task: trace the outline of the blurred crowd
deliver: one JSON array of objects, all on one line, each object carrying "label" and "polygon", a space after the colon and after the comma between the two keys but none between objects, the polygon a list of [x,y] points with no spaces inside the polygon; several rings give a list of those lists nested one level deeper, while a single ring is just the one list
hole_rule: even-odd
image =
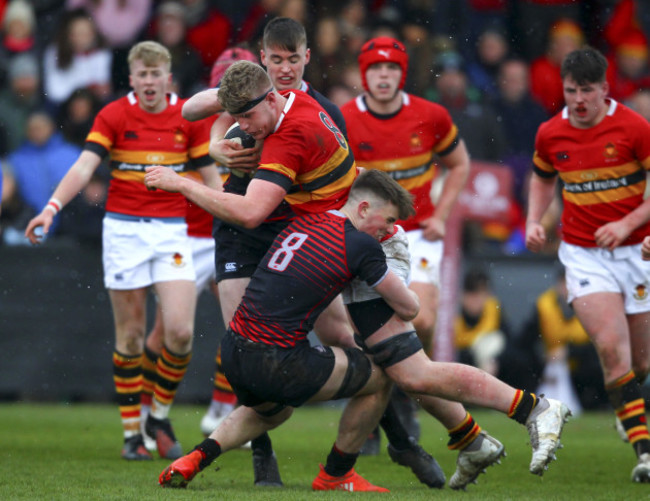
[{"label": "blurred crowd", "polygon": [[[466,251],[488,248],[510,253],[524,252],[521,236],[525,215],[525,188],[538,126],[564,106],[559,66],[565,54],[587,43],[608,54],[611,97],[627,104],[650,119],[650,75],[648,41],[650,34],[650,4],[636,0],[273,0],[227,2],[220,0],[0,0],[0,162],[4,176],[0,230],[0,245],[25,244],[22,234],[27,221],[45,205],[50,195],[79,152],[98,108],[129,91],[126,55],[133,42],[154,39],[171,49],[174,90],[183,98],[207,87],[213,62],[229,46],[243,46],[257,52],[265,24],[276,15],[299,19],[307,29],[311,58],[304,78],[339,106],[358,95],[362,90],[356,55],[367,38],[388,34],[405,42],[411,59],[405,90],[444,105],[459,128],[473,160],[499,164],[512,173],[513,191],[510,221],[499,225],[480,223],[466,225]],[[100,173],[59,217],[55,234],[99,242],[109,171],[101,168]],[[556,234],[558,220],[551,215],[547,223],[550,234]],[[554,242],[549,243],[549,252],[555,252]]]}]

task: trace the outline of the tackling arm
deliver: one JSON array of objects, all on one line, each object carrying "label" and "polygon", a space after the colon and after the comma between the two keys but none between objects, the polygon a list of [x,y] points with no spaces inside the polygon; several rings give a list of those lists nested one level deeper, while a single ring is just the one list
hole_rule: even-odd
[{"label": "tackling arm", "polygon": [[183,104],[182,111],[182,117],[189,121],[195,121],[203,119],[223,111],[223,108],[218,99],[218,89],[206,89],[206,90],[199,92],[191,97]]},{"label": "tackling arm", "polygon": [[402,320],[409,321],[417,316],[420,307],[417,295],[407,287],[403,280],[393,272],[389,270],[387,276],[374,288]]},{"label": "tackling arm", "polygon": [[248,228],[254,228],[260,225],[282,201],[287,192],[279,185],[263,180],[253,179],[250,183],[244,196],[218,191],[179,175],[169,168],[162,166],[146,167],[145,183],[148,187],[158,188],[173,192],[179,192],[191,201],[221,220]]}]

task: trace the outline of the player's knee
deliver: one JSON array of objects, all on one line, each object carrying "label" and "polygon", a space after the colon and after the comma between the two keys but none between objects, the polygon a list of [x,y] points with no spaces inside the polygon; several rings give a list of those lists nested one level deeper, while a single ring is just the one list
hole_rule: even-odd
[{"label": "player's knee", "polygon": [[420,312],[416,318],[412,320],[413,325],[418,333],[418,335],[424,337],[423,342],[427,342],[432,339],[435,328],[436,321],[436,317],[434,313],[427,311],[423,308],[421,308]]},{"label": "player's knee", "polygon": [[408,358],[422,349],[422,344],[414,331],[408,332],[393,336],[370,347],[365,344],[361,345],[366,353],[371,356],[376,365],[384,369],[396,364]]},{"label": "player's knee", "polygon": [[172,326],[172,328],[166,330],[164,337],[164,343],[174,351],[179,352],[186,352],[191,345],[193,337],[193,330],[191,326],[180,326],[176,327]]}]

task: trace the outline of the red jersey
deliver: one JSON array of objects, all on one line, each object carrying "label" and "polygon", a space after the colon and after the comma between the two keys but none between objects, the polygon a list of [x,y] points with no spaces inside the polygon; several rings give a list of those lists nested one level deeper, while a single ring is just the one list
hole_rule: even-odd
[{"label": "red jersey", "polygon": [[356,165],[346,139],[323,108],[311,97],[302,91],[291,90],[280,92],[288,100],[274,132],[265,138],[260,161],[255,177],[278,184],[287,190],[286,200],[298,216],[307,213],[317,213],[342,207],[347,198],[350,187],[357,174]]},{"label": "red jersey", "polygon": [[385,171],[413,195],[416,215],[400,223],[406,231],[419,228],[419,222],[431,217],[434,212],[434,206],[430,195],[435,172],[434,154],[444,155],[452,151],[458,143],[458,130],[446,109],[440,105],[406,93],[402,93],[403,99],[402,106],[396,114],[385,116],[375,114],[368,109],[362,95],[345,104],[341,109],[348,129],[348,139],[356,161],[361,167]]},{"label": "red jersey", "polygon": [[[609,109],[604,119],[596,126],[586,129],[574,128],[569,121],[568,108],[541,125],[537,134],[533,161],[535,172],[543,177],[552,177],[558,173],[564,184],[562,192],[564,204],[562,216],[562,239],[568,243],[585,247],[596,247],[594,232],[603,225],[621,219],[642,204],[646,183],[646,170],[650,168],[650,124],[640,115],[612,99],[608,99]],[[635,230],[623,244],[628,245],[640,243],[645,235],[650,234],[650,223],[646,223]]]},{"label": "red jersey", "polygon": [[181,117],[182,101],[174,94],[168,95],[168,107],[160,113],[150,113],[140,108],[135,93],[131,93],[107,105],[99,112],[87,137],[85,148],[98,154],[103,158],[110,155],[111,178],[105,211],[137,216],[156,217],[185,217],[186,209],[185,197],[178,193],[170,193],[163,190],[148,191],[144,183],[145,167],[152,165],[166,165],[181,174],[191,168],[209,165],[213,162],[208,153],[210,127],[213,120],[209,119],[191,123]]}]

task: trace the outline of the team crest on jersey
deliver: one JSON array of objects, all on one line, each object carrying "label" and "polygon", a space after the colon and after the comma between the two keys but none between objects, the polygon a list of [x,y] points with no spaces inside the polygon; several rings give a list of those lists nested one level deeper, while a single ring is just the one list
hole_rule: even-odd
[{"label": "team crest on jersey", "polygon": [[425,257],[421,257],[423,258],[420,258],[419,265],[421,269],[427,269],[428,265],[429,267],[429,262]]},{"label": "team crest on jersey", "polygon": [[648,295],[648,290],[645,284],[637,284],[635,288],[635,292],[633,295],[634,298],[638,300],[643,300],[647,299]]},{"label": "team crest on jersey", "polygon": [[177,129],[174,134],[174,139],[175,143],[180,144],[184,144],[186,141],[186,137],[182,130],[181,129]]},{"label": "team crest on jersey", "polygon": [[410,139],[410,146],[413,148],[419,148],[423,145],[422,144],[420,136],[417,133],[413,133]]},{"label": "team crest on jersey", "polygon": [[618,152],[616,147],[615,144],[610,142],[606,144],[604,150],[604,154],[605,158],[614,158],[618,156]]},{"label": "team crest on jersey", "polygon": [[185,266],[187,262],[185,262],[182,254],[177,252],[173,254],[172,259],[172,266],[180,268]]}]

